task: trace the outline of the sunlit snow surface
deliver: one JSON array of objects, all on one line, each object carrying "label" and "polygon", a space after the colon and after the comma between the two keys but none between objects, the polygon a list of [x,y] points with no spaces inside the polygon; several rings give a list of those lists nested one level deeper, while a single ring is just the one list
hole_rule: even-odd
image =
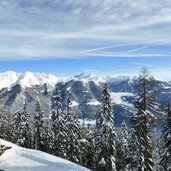
[{"label": "sunlit snow surface", "polygon": [[40,151],[27,149],[20,147],[17,146],[13,144],[0,139],[0,144],[2,145],[11,146],[12,148],[8,150],[2,155],[0,157],[0,169],[7,171],[90,171],[90,170],[73,163],[63,159],[51,155]]}]

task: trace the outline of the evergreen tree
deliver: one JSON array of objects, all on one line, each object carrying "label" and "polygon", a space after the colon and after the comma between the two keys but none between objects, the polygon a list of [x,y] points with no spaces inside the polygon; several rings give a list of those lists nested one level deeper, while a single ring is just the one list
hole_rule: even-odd
[{"label": "evergreen tree", "polygon": [[154,148],[153,152],[153,156],[155,164],[155,169],[153,170],[160,171],[163,169],[160,169],[160,165],[161,155],[162,150],[163,152],[161,142],[160,136],[162,135],[159,136],[160,133],[161,135],[161,131],[158,131],[154,133],[153,136],[154,137],[156,138],[153,140],[153,148]]},{"label": "evergreen tree", "polygon": [[27,105],[25,101],[23,109],[20,113],[20,111],[16,113],[15,113],[14,117],[13,132],[14,140],[17,144],[17,145],[27,148],[31,148],[31,133],[29,121],[29,115],[27,111]]},{"label": "evergreen tree", "polygon": [[12,127],[12,117],[10,113],[4,109],[4,108],[1,102],[0,103],[0,138],[4,139],[8,141],[12,141],[12,131],[11,133]]},{"label": "evergreen tree", "polygon": [[108,84],[105,84],[103,90],[103,105],[99,112],[96,115],[96,122],[95,141],[95,170],[98,171],[116,171],[115,160],[116,154],[115,143],[116,139],[116,135],[114,127],[113,111],[112,110],[110,95],[107,85]]},{"label": "evergreen tree", "polygon": [[23,142],[23,146],[27,148],[31,148],[31,144],[32,138],[30,126],[30,120],[29,122],[30,117],[28,111],[27,104],[25,101],[24,105],[23,110],[21,114],[22,114],[22,124],[21,122],[22,126],[22,134]]},{"label": "evergreen tree", "polygon": [[136,137],[135,133],[133,129],[131,129],[130,140],[128,148],[129,146],[129,152],[128,154],[130,158],[129,159],[127,167],[129,171],[138,171],[138,168],[140,171],[141,169],[141,168],[139,169],[138,166],[138,161],[140,161],[141,157],[139,148],[137,148],[138,146],[139,145],[137,135]]},{"label": "evergreen tree", "polygon": [[18,143],[19,139],[21,139],[21,118],[22,120],[21,116],[21,112],[17,112],[14,114],[13,123],[13,127],[12,132],[13,138],[12,138],[14,143],[16,143],[17,145],[21,145],[19,144]]},{"label": "evergreen tree", "polygon": [[161,170],[164,171],[170,171],[171,169],[171,101],[167,106],[167,108],[165,114],[163,129],[162,138],[162,143],[163,149],[161,150],[163,150],[160,162]]},{"label": "evergreen tree", "polygon": [[116,143],[116,158],[115,156],[116,160],[115,162],[116,166],[116,170],[118,171],[123,170],[124,171],[125,165],[126,165],[125,162],[126,161],[124,157],[125,157],[123,152],[122,149],[122,145],[119,138],[118,140],[117,138]]},{"label": "evergreen tree", "polygon": [[53,92],[52,99],[52,115],[51,113],[52,124],[53,142],[53,154],[60,157],[65,158],[66,158],[66,150],[67,134],[67,130],[65,120],[65,115],[63,111],[62,113],[61,106],[62,106],[61,101],[61,94],[60,90],[56,87],[55,91]]},{"label": "evergreen tree", "polygon": [[156,125],[155,124],[155,118],[153,113],[157,110],[159,109],[158,104],[154,102],[155,92],[156,94],[155,83],[155,82],[152,77],[151,79],[148,75],[146,71],[141,75],[140,74],[139,82],[137,85],[138,94],[138,98],[136,100],[136,106],[137,112],[133,115],[131,119],[131,123],[133,128],[134,145],[135,145],[134,149],[136,150],[136,154],[134,156],[134,165],[136,162],[136,166],[133,166],[136,168],[141,171],[147,170],[150,171],[154,170],[153,167],[154,167],[154,163],[152,155],[153,153],[153,148],[151,134],[151,128]]},{"label": "evergreen tree", "polygon": [[42,109],[41,111],[41,107],[39,101],[36,102],[36,107],[34,119],[34,148],[37,150],[43,150],[43,145],[42,143],[43,139],[42,135],[43,137],[43,132],[45,131],[43,125],[44,127],[43,119],[44,115]]},{"label": "evergreen tree", "polygon": [[42,148],[41,150],[50,154],[53,154],[53,135],[52,130],[51,128],[49,119],[45,120],[44,121],[43,127],[42,138]]},{"label": "evergreen tree", "polygon": [[68,98],[67,101],[66,114],[66,118],[67,134],[67,159],[73,162],[77,163],[82,164],[81,153],[81,149],[79,140],[81,137],[80,133],[80,129],[78,119],[76,115],[72,110],[72,104],[70,98]]},{"label": "evergreen tree", "polygon": [[124,120],[121,127],[121,138],[122,150],[126,156],[127,152],[128,154],[128,144],[129,142],[128,129],[127,125]]},{"label": "evergreen tree", "polygon": [[129,149],[128,144],[129,146],[128,128],[125,122],[126,121],[123,121],[118,137],[117,141],[116,142],[116,150],[117,154],[116,161],[116,166],[117,170],[122,170],[126,171],[128,170],[128,166],[126,165],[128,165],[129,155]]},{"label": "evergreen tree", "polygon": [[87,128],[82,128],[81,131],[82,139],[80,139],[81,148],[82,164],[84,166],[88,168],[93,169],[94,167],[94,149],[93,138],[93,134],[92,130],[91,130]]}]

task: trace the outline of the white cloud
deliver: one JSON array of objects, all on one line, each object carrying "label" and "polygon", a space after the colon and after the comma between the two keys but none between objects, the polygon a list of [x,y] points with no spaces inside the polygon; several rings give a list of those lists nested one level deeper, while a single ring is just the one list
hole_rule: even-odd
[{"label": "white cloud", "polygon": [[157,69],[151,70],[151,74],[156,78],[160,80],[171,81],[171,69],[169,68],[163,68],[161,69]]},{"label": "white cloud", "polygon": [[[169,56],[170,52],[165,53],[157,51],[154,55],[151,50],[153,45],[158,44],[168,44],[170,47],[171,41],[171,0],[139,0],[135,1],[129,0],[125,1],[121,0],[93,0],[89,1],[81,0],[62,0],[32,0],[28,1],[18,0],[1,0],[0,5],[0,58],[6,57],[13,58],[19,58],[22,56],[28,59],[34,57],[42,57],[46,56],[53,57],[67,57],[106,56],[114,57],[118,56],[133,57],[137,55],[146,57],[153,56]],[[137,47],[128,47],[133,44],[140,45]],[[127,47],[127,51],[122,51],[121,47]],[[150,44],[146,42],[154,42]]]}]

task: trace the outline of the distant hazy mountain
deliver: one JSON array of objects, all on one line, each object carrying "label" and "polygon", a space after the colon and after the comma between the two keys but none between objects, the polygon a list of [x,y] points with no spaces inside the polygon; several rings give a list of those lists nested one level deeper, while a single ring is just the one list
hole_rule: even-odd
[{"label": "distant hazy mountain", "polygon": [[[85,118],[94,119],[96,113],[99,109],[101,102],[102,94],[101,94],[103,82],[107,82],[111,91],[112,102],[113,104],[113,109],[115,116],[115,121],[116,125],[119,125],[123,119],[127,121],[134,110],[133,106],[136,93],[134,87],[134,83],[138,78],[134,77],[132,78],[124,76],[115,78],[111,77],[99,77],[93,74],[84,74],[76,75],[75,77],[66,79],[58,78],[55,76],[42,73],[31,73],[33,72],[18,73],[11,71],[0,74],[0,100],[3,102],[6,109],[13,113],[17,111],[22,108],[25,99],[28,103],[31,115],[34,115],[35,106],[35,102],[38,98],[41,103],[46,116],[50,115],[50,105],[52,92],[56,84],[62,92],[62,97],[63,109],[65,109],[65,105],[67,97],[70,97],[72,100],[73,108],[80,118]],[[157,81],[157,85],[160,90],[160,92],[157,97],[157,101],[161,102],[162,108],[166,102],[170,100],[171,94],[171,83],[163,81]],[[159,118],[162,116],[158,116]]]}]

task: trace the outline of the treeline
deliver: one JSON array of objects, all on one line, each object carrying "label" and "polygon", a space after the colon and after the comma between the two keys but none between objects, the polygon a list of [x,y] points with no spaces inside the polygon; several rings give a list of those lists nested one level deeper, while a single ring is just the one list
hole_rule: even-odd
[{"label": "treeline", "polygon": [[[159,105],[155,100],[155,95],[158,90],[155,85],[155,80],[145,72],[140,75],[138,83],[135,86],[137,90],[137,96],[135,100],[135,113],[131,116],[130,121],[131,128],[129,129],[124,121],[119,129],[114,128],[114,118],[111,101],[110,92],[108,89],[107,84],[104,83],[102,95],[102,104],[100,109],[96,115],[96,127],[93,129],[84,128],[79,124],[77,116],[72,109],[72,103],[69,97],[65,105],[67,107],[62,111],[61,94],[60,90],[56,87],[52,96],[51,113],[49,118],[45,118],[39,101],[36,102],[34,120],[32,123],[29,114],[29,110],[26,103],[24,103],[23,109],[14,114],[12,118],[6,113],[1,116],[0,134],[2,138],[15,143],[23,147],[44,151],[82,165],[96,171],[166,171],[171,171],[171,102],[167,103],[165,111],[160,111]],[[157,123],[157,119],[154,115],[159,112],[164,114],[163,121],[163,131],[158,139],[153,136],[153,131]]]}]

